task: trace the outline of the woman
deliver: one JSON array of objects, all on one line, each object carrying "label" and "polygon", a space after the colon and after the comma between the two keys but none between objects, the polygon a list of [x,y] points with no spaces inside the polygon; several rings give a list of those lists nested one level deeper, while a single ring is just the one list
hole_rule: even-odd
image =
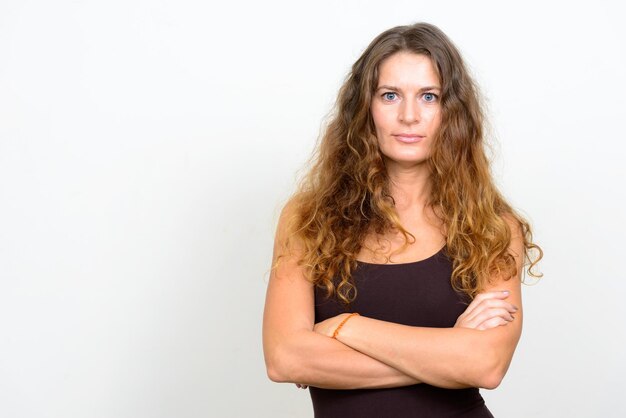
[{"label": "woman", "polygon": [[520,276],[525,264],[530,271],[543,255],[541,249],[533,243],[530,225],[505,200],[493,184],[483,146],[483,117],[476,89],[455,46],[440,29],[431,24],[421,23],[388,29],[373,40],[355,64],[340,91],[335,114],[322,136],[314,165],[296,193],[284,207],[279,220],[274,249],[273,267],[267,291],[263,329],[264,352],[268,375],[272,381],[296,383],[298,387],[309,388],[316,417],[491,417],[477,388],[495,389],[504,377],[521,334],[522,312]]}]

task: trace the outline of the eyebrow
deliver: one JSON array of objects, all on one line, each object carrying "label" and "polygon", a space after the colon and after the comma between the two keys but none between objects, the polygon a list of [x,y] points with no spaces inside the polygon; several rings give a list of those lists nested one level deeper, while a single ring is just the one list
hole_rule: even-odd
[{"label": "eyebrow", "polygon": [[[385,85],[381,85],[375,90],[377,91],[381,89],[386,89],[398,91],[402,91],[403,90],[399,88],[394,86]],[[421,92],[429,90],[440,90],[442,89],[438,86],[426,86],[421,88],[417,91]]]}]

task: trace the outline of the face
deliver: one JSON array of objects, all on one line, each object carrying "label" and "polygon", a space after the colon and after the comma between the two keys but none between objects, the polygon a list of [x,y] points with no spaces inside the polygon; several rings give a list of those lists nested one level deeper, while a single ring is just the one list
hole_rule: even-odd
[{"label": "face", "polygon": [[394,164],[404,167],[411,167],[424,163],[430,154],[429,149],[434,135],[439,127],[441,115],[440,95],[441,87],[438,77],[430,57],[410,52],[398,52],[387,58],[379,64],[379,79],[371,103],[371,110],[379,146],[388,167]]}]

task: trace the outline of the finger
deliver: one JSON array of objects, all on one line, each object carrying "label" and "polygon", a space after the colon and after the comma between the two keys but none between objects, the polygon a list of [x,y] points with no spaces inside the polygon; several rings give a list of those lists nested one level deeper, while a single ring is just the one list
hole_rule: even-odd
[{"label": "finger", "polygon": [[476,296],[468,306],[465,311],[462,315],[471,315],[475,308],[480,305],[483,301],[491,299],[504,299],[509,296],[510,292],[505,290],[506,291],[494,291],[490,292],[480,293]]},{"label": "finger", "polygon": [[487,311],[492,310],[505,310],[511,314],[517,311],[516,307],[510,303],[506,301],[497,299],[485,299],[478,304],[471,313],[467,315],[466,319],[469,321],[473,321],[477,316],[482,314]]},{"label": "finger", "polygon": [[494,328],[500,326],[504,326],[506,325],[510,322],[500,317],[496,317],[488,320],[480,324],[476,329],[481,330],[485,330]]},{"label": "finger", "polygon": [[493,318],[499,317],[509,322],[514,320],[513,315],[507,310],[503,308],[495,308],[486,310],[476,315],[477,316],[470,321],[477,325],[478,325]]},{"label": "finger", "polygon": [[510,319],[511,315],[517,311],[509,304],[505,303],[502,301],[496,301],[492,300],[490,301],[486,301],[474,310],[472,314],[466,318],[466,321],[479,323],[488,318],[499,315],[506,319]]},{"label": "finger", "polygon": [[517,308],[508,302],[496,300],[489,300],[485,301],[473,310],[471,314],[467,316],[466,321],[473,321],[479,316],[492,311],[496,314],[500,314],[502,312],[506,312],[510,315],[517,313]]}]

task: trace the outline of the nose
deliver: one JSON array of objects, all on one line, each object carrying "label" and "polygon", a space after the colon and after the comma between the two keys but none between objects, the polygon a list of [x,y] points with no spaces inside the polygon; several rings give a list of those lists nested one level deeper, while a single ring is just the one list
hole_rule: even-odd
[{"label": "nose", "polygon": [[420,120],[420,111],[419,106],[415,102],[410,100],[402,101],[399,111],[399,120],[405,123],[411,123],[416,122]]}]

